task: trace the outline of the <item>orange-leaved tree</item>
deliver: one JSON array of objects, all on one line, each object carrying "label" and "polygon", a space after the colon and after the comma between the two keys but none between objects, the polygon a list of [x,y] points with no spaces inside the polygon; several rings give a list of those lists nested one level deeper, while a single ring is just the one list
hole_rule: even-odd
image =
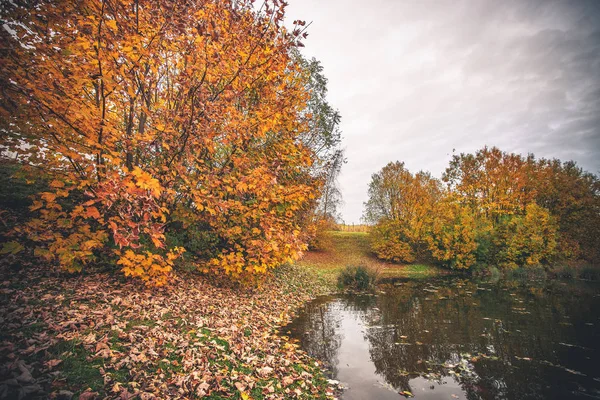
[{"label": "orange-leaved tree", "polygon": [[306,87],[307,73],[289,56],[303,35],[302,21],[297,21],[292,32],[282,27],[285,3],[274,0],[257,7],[253,1],[197,0],[83,0],[71,1],[10,2],[2,5],[0,104],[2,137],[0,147],[2,156],[16,159],[32,174],[47,174],[50,184],[48,190],[38,195],[31,208],[34,218],[14,230],[37,243],[36,254],[75,272],[101,255],[113,258],[126,274],[160,285],[166,282],[175,260],[192,241],[195,259],[202,260],[204,269],[215,269],[239,278],[262,272],[294,256],[303,248],[302,215],[315,197],[320,183],[310,171],[316,155],[301,139],[312,117],[305,112],[309,95]]},{"label": "orange-leaved tree", "polygon": [[454,155],[442,178],[448,185],[452,192],[456,193],[462,200],[463,204],[468,205],[476,215],[494,224],[503,216],[523,213],[527,204],[535,200],[535,164],[531,155],[527,159],[515,153],[506,153],[495,147],[490,148],[485,147],[472,154],[466,154]]}]

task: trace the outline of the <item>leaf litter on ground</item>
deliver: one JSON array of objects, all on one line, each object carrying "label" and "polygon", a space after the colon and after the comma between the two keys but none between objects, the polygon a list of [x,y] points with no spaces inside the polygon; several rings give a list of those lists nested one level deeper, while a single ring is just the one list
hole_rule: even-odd
[{"label": "leaf litter on ground", "polygon": [[338,388],[328,383],[318,361],[311,358],[285,336],[279,334],[278,328],[287,323],[305,302],[331,290],[331,286],[296,266],[285,266],[277,271],[259,288],[241,287],[216,279],[190,274],[179,274],[167,288],[155,289],[109,274],[100,273],[70,277],[40,268],[16,270],[1,266],[3,279],[0,286],[0,398],[14,398],[95,399],[239,398],[254,399],[298,398],[333,398]]}]

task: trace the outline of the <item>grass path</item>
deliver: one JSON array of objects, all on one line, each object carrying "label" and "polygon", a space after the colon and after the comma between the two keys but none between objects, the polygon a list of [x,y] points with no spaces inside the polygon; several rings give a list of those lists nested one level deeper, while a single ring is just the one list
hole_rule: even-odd
[{"label": "grass path", "polygon": [[331,231],[329,233],[331,240],[330,250],[322,251],[308,251],[301,260],[297,262],[298,265],[313,270],[318,274],[329,280],[335,280],[340,270],[349,265],[362,265],[373,268],[379,271],[381,278],[391,277],[424,278],[448,273],[436,267],[420,264],[399,265],[379,260],[371,253],[368,233],[362,232],[345,232]]}]

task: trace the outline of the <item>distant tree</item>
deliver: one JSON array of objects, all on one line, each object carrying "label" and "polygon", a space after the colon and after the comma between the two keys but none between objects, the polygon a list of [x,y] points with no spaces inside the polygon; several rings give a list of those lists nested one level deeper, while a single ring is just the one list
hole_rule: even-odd
[{"label": "distant tree", "polygon": [[470,206],[474,213],[494,223],[502,216],[516,214],[524,212],[526,205],[535,200],[535,164],[531,155],[527,159],[517,154],[505,153],[495,147],[490,148],[485,147],[474,154],[466,154],[454,155],[441,179],[448,184],[450,190],[458,195],[462,202]]},{"label": "distant tree", "polygon": [[531,154],[526,157],[486,147],[473,154],[454,155],[442,178],[447,185],[444,191],[438,181],[423,173],[411,174],[401,162],[391,163],[373,176],[369,188],[369,198],[365,205],[364,219],[373,224],[371,232],[373,250],[381,258],[393,261],[411,262],[428,258],[450,268],[465,269],[478,263],[504,266],[510,268],[551,263],[559,259],[565,260],[582,258],[593,263],[600,260],[600,182],[594,174],[586,173],[573,162],[562,163],[558,160],[538,160]]},{"label": "distant tree", "polygon": [[474,265],[476,261],[477,240],[477,228],[475,218],[470,208],[459,203],[453,195],[447,194],[441,201],[437,202],[432,210],[433,214],[425,237],[428,244],[428,248],[431,252],[432,258],[442,265],[452,269],[467,269]]},{"label": "distant tree", "polygon": [[537,204],[547,209],[558,224],[558,253],[567,258],[581,257],[591,262],[600,262],[600,179],[595,175],[584,171],[572,161],[562,162],[556,159],[552,160],[540,159],[537,165],[537,178],[535,182]]},{"label": "distant tree", "polygon": [[318,203],[316,213],[318,217],[329,221],[336,222],[340,220],[341,216],[338,209],[343,202],[342,194],[339,186],[338,177],[345,161],[343,150],[337,150],[331,160],[331,164],[325,167],[325,171],[324,182],[321,191],[321,196]]},{"label": "distant tree", "polygon": [[534,266],[550,263],[556,254],[557,240],[557,227],[554,220],[547,209],[539,206],[535,203],[531,203],[526,206],[526,212],[522,215],[505,217],[496,229],[494,235],[494,240],[498,250],[496,257],[496,263],[501,266],[509,268],[515,268],[519,266]]},{"label": "distant tree", "polygon": [[327,85],[328,81],[324,73],[324,69],[320,62],[313,58],[309,60],[303,57],[298,50],[294,49],[292,53],[294,61],[303,71],[306,77],[304,87],[310,95],[303,110],[303,114],[308,123],[308,129],[303,132],[300,137],[302,141],[316,156],[313,169],[317,175],[326,175],[330,168],[336,169],[339,159],[343,160],[340,148],[342,137],[340,128],[341,116],[338,110],[334,109],[327,100],[328,89]]},{"label": "distant tree", "polygon": [[407,170],[401,161],[387,164],[380,172],[373,174],[369,187],[369,198],[365,205],[364,219],[374,225],[372,229],[372,248],[380,258],[393,261],[410,262],[425,257],[427,252],[427,242],[425,237],[432,218],[433,205],[441,198],[442,190],[440,182],[428,173],[420,172],[414,175]]},{"label": "distant tree", "polygon": [[342,136],[339,126],[341,121],[340,113],[330,105],[327,99],[327,85],[328,81],[324,73],[323,67],[319,61],[313,58],[309,60],[304,57],[295,49],[293,53],[296,63],[300,65],[307,76],[305,89],[311,94],[303,112],[309,127],[301,136],[303,143],[312,150],[316,157],[312,166],[312,174],[320,179],[323,183],[314,213],[313,219],[325,219],[334,223],[339,217],[339,208],[343,200],[337,179],[345,162],[344,151],[340,148]]},{"label": "distant tree", "polygon": [[308,128],[300,137],[304,145],[312,151],[315,155],[310,171],[312,177],[320,181],[320,190],[311,207],[305,215],[305,220],[310,234],[309,247],[314,250],[324,250],[331,247],[331,241],[327,232],[334,228],[336,224],[341,218],[339,209],[343,201],[338,181],[342,166],[346,161],[343,150],[340,146],[342,137],[339,126],[341,119],[339,112],[331,106],[327,99],[327,82],[322,65],[314,58],[309,60],[304,57],[295,49],[293,55],[295,61],[303,70],[306,77],[305,84],[305,89],[309,94],[309,98],[303,111],[303,116],[307,122]]}]

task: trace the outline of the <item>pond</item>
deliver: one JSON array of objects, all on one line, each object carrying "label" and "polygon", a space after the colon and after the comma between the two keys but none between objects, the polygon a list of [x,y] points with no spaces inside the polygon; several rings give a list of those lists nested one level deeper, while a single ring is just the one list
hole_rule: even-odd
[{"label": "pond", "polygon": [[418,399],[600,399],[600,283],[577,281],[564,282],[556,281],[522,283],[510,281],[485,283],[453,278],[423,281],[396,281],[381,285],[374,295],[346,295],[323,297],[311,302],[282,332],[299,341],[302,348],[327,366],[332,379],[340,380],[347,387],[341,399],[396,399],[413,396]]}]

